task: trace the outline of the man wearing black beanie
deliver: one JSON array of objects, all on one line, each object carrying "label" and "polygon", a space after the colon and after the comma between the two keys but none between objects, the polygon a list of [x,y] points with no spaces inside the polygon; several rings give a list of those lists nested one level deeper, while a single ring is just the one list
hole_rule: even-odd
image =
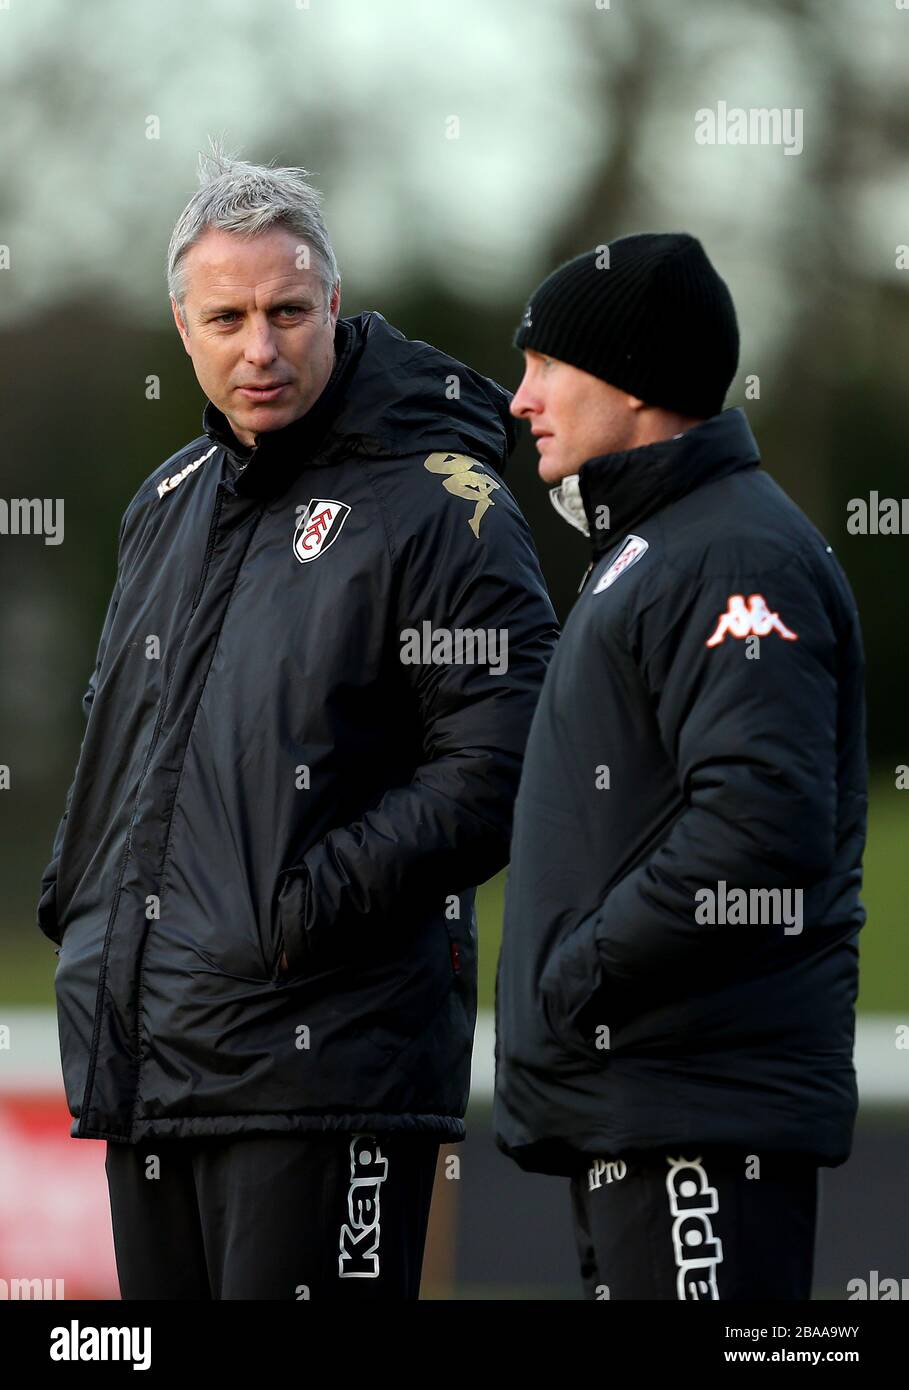
[{"label": "man wearing black beanie", "polygon": [[830,546],[764,469],[745,413],[722,406],[738,365],[738,328],[730,292],[694,236],[672,233],[622,237],[561,265],[533,294],[514,339],[526,362],[511,412],[530,421],[553,504],[591,540],[592,561],[545,679],[530,734],[516,808],[497,991],[495,1126],[498,1146],[524,1169],[568,1176],[584,1290],[591,1299],[806,1299],[811,1293],[819,1167],[844,1164],[851,1149],[857,1098],[852,1055],[867,793],[862,641],[853,595]]}]

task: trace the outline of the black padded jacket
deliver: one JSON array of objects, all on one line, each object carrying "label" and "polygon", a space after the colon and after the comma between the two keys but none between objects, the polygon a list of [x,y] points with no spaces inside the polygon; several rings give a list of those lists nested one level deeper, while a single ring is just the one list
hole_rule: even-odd
[{"label": "black padded jacket", "polygon": [[670,440],[586,461],[577,478],[594,554],[590,575],[565,627],[534,717],[518,797],[497,988],[496,1129],[499,1146],[526,1169],[568,1174],[592,1155],[688,1151],[705,1145],[752,1154],[799,1154],[833,1167],[849,1155],[856,1107],[853,1043],[867,793],[862,643],[854,599],[832,548],[763,468],[744,412],[732,408]]},{"label": "black padded jacket", "polygon": [[211,401],[203,414],[204,433],[154,471],[128,505],[121,524],[117,576],[84,706],[89,721],[38,904],[38,925],[60,947],[55,982],[63,1072],[74,1137],[133,1142],[155,1136],[377,1128],[463,1137],[476,1007],[475,887],[504,866],[525,739],[557,628],[528,528],[500,475],[515,439],[505,390],[424,342],[409,341],[375,312],[337,324],[335,370],[309,413],[244,450]]}]

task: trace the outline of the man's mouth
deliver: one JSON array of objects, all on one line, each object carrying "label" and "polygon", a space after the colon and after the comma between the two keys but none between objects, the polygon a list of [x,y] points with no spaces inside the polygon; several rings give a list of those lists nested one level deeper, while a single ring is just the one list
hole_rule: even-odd
[{"label": "man's mouth", "polygon": [[247,399],[262,402],[270,401],[277,398],[283,390],[287,389],[288,381],[260,386],[241,386],[237,388]]},{"label": "man's mouth", "polygon": [[533,430],[533,435],[537,448],[540,449],[544,443],[553,437],[550,432],[542,431],[538,432]]}]

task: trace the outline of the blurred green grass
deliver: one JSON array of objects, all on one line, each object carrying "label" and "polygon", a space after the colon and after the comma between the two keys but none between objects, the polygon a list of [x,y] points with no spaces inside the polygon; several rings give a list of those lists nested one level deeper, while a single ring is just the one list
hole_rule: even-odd
[{"label": "blurred green grass", "polygon": [[[865,1012],[909,1013],[909,932],[906,927],[907,864],[909,860],[909,791],[897,792],[891,776],[878,775],[872,783],[863,898],[869,917],[860,937],[860,980],[859,1009]],[[9,1005],[53,1004],[53,978],[56,960],[52,944],[35,928],[8,934],[2,948],[3,970],[0,980],[0,1001]],[[491,1010],[494,1004],[494,983],[501,933],[505,878],[504,872],[479,889],[477,903],[480,942],[479,963],[479,1007]]]}]

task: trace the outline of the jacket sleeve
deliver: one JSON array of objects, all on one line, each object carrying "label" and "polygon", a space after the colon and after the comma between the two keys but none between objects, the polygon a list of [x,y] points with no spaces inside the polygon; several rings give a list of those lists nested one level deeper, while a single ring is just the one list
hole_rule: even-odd
[{"label": "jacket sleeve", "polygon": [[420,631],[425,621],[435,629],[495,629],[507,638],[506,666],[500,673],[502,647],[494,664],[403,664],[413,692],[421,724],[423,759],[407,785],[392,787],[355,822],[332,830],[285,873],[279,895],[286,953],[292,969],[302,969],[311,952],[331,939],[331,955],[369,947],[369,928],[379,920],[398,928],[444,898],[485,881],[507,864],[513,808],[529,725],[559,631],[529,531],[512,497],[500,483],[475,535],[469,524],[472,506],[444,489],[440,478],[422,477],[430,514],[400,542],[398,592],[386,624],[390,640],[397,643],[404,630]]},{"label": "jacket sleeve", "polygon": [[[42,932],[59,946],[62,940],[57,917],[57,872],[75,784],[75,773],[65,796],[63,812],[54,836],[51,859],[41,875],[40,894],[37,910],[37,923]],[[91,711],[99,675],[120,597],[121,569],[118,560],[118,572],[110,599],[97,650],[95,666],[81,701],[86,727]],[[121,557],[126,514],[121,522],[118,552]]]},{"label": "jacket sleeve", "polygon": [[564,1015],[574,1015],[603,983],[642,982],[699,960],[717,939],[713,927],[696,919],[699,890],[773,888],[807,889],[824,878],[834,861],[837,797],[838,642],[834,624],[812,572],[796,557],[781,568],[753,577],[742,600],[759,593],[790,637],[775,626],[754,644],[725,630],[722,620],[732,598],[726,579],[673,576],[654,601],[645,601],[629,620],[628,633],[666,750],[675,763],[683,806],[663,841],[609,891],[601,905],[581,922],[552,956],[540,984]]}]

